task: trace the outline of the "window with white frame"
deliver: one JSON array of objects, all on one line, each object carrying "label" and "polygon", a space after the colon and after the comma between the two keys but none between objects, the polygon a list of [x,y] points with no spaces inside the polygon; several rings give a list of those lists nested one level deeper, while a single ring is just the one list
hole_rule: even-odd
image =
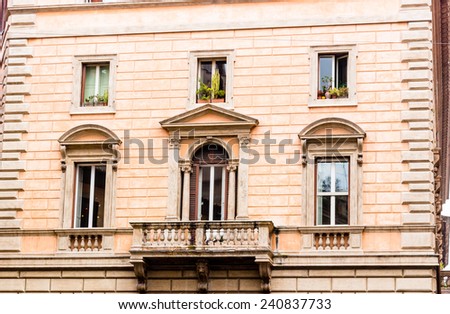
[{"label": "window with white frame", "polygon": [[349,224],[349,164],[348,160],[334,160],[318,158],[316,160],[316,225],[345,225]]},{"label": "window with white frame", "polygon": [[360,224],[362,220],[362,183],[363,141],[365,133],[359,126],[352,122],[338,117],[331,117],[318,120],[305,127],[299,134],[302,145],[302,163],[303,167],[302,180],[303,187],[302,208],[303,223],[307,226],[354,226]]},{"label": "window with white frame", "polygon": [[83,228],[104,227],[104,221],[105,198],[106,184],[106,166],[99,164],[78,164],[76,167],[76,183],[77,181],[75,192],[75,212],[74,227],[79,228]]},{"label": "window with white frame", "polygon": [[312,47],[310,55],[311,65],[311,74],[310,93],[309,106],[315,106],[344,105],[357,105],[356,92],[356,46],[327,46],[325,47]]},{"label": "window with white frame", "polygon": [[109,80],[110,68],[109,63],[99,64],[91,64],[83,64],[82,84],[81,97],[81,106],[108,106],[109,90]]},{"label": "window with white frame", "polygon": [[335,98],[348,98],[348,53],[341,53],[337,54],[319,54],[318,59],[319,74],[318,85],[318,98],[324,99]]},{"label": "window with white frame", "polygon": [[233,109],[232,100],[232,80],[233,72],[234,52],[227,50],[221,50],[219,51],[195,52],[191,52],[190,57],[190,70],[191,74],[190,93],[190,100],[187,109],[192,109],[206,103],[211,103],[229,109]]},{"label": "window with white frame", "polygon": [[103,55],[99,56],[76,56],[73,63],[74,71],[74,75],[73,80],[74,84],[71,110],[71,114],[84,113],[97,113],[114,112],[115,100],[115,81],[117,61],[115,55]]},{"label": "window with white frame", "polygon": [[197,96],[196,103],[224,103],[226,96],[226,86],[227,64],[226,59],[199,59],[198,64],[198,76],[197,89],[196,94]]},{"label": "window with white frame", "polygon": [[63,229],[75,228],[106,228],[111,227],[114,218],[114,206],[115,190],[114,185],[117,167],[118,146],[122,142],[113,132],[103,126],[92,124],[86,124],[75,127],[63,134],[59,140],[61,146],[63,179],[62,224]]}]

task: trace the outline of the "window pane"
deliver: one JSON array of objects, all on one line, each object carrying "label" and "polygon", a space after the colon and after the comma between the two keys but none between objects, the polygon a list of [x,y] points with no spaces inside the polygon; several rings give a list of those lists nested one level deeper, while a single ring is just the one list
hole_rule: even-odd
[{"label": "window pane", "polygon": [[222,218],[222,189],[224,188],[222,183],[223,177],[223,167],[215,167],[214,176],[214,189],[213,216],[213,220],[221,220]]},{"label": "window pane", "polygon": [[226,61],[224,60],[222,61],[216,61],[216,69],[219,71],[221,79],[220,80],[220,89],[224,91],[226,90]]},{"label": "window pane", "polygon": [[331,197],[329,196],[318,196],[317,199],[317,224],[320,225],[330,225],[331,209]]},{"label": "window pane", "polygon": [[202,175],[200,177],[200,182],[202,191],[201,196],[201,202],[200,206],[201,214],[200,220],[209,220],[209,215],[210,193],[210,167],[203,167],[201,170]]},{"label": "window pane", "polygon": [[99,96],[105,96],[105,91],[107,95],[109,83],[109,65],[103,65],[101,66],[100,67],[100,73],[99,92]]},{"label": "window pane", "polygon": [[336,196],[335,199],[335,204],[336,208],[335,215],[335,224],[337,225],[348,224],[348,196]]},{"label": "window pane", "polygon": [[332,80],[334,70],[333,69],[333,57],[331,56],[319,56],[319,86],[320,90],[327,90],[332,86],[332,82],[329,81]]},{"label": "window pane", "polygon": [[92,227],[104,227],[104,214],[105,192],[106,170],[106,166],[95,166],[95,182],[93,206],[93,222]]},{"label": "window pane", "polygon": [[77,207],[76,227],[88,227],[89,217],[90,190],[91,174],[91,166],[79,166],[78,179],[78,187],[77,204],[76,209]]},{"label": "window pane", "polygon": [[338,192],[348,192],[348,162],[338,162],[336,163],[335,164],[335,169],[336,173],[335,177],[335,191]]},{"label": "window pane", "polygon": [[344,56],[346,57],[341,57],[337,59],[337,80],[338,86],[336,87],[347,87],[347,74],[348,56]]},{"label": "window pane", "polygon": [[320,192],[331,192],[331,163],[322,162],[318,162],[320,163],[317,163],[317,191]]},{"label": "window pane", "polygon": [[85,85],[84,96],[84,102],[88,102],[90,97],[95,95],[95,86],[96,70],[96,66],[94,65],[86,65],[85,68],[85,82],[84,87]]},{"label": "window pane", "polygon": [[212,67],[212,62],[210,61],[200,61],[200,81],[205,84],[209,87],[211,87]]}]

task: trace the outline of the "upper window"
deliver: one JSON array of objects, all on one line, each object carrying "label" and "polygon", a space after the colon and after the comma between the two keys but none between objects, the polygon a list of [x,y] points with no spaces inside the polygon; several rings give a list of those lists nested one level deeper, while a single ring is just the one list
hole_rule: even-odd
[{"label": "upper window", "polygon": [[192,52],[190,56],[190,67],[191,74],[190,93],[188,109],[192,109],[200,105],[207,103],[214,103],[219,106],[229,109],[233,108],[232,101],[232,87],[233,61],[234,55],[232,51],[224,51],[203,52]]},{"label": "upper window", "polygon": [[109,79],[110,69],[109,63],[99,64],[91,64],[83,64],[83,70],[81,98],[81,102],[82,106],[108,106],[109,86]]},{"label": "upper window", "polygon": [[343,98],[348,98],[348,86],[347,88],[348,81],[347,77],[348,73],[348,53],[342,53],[340,54],[319,54],[319,60],[318,64],[319,68],[318,95],[318,99]]},{"label": "upper window", "polygon": [[71,114],[90,113],[88,114],[97,113],[114,112],[115,101],[114,97],[115,93],[116,56],[104,55],[106,56],[85,56],[75,57],[73,66],[74,68],[74,84],[71,110]]},{"label": "upper window", "polygon": [[311,84],[309,106],[346,105],[357,105],[356,94],[356,69],[356,54],[355,47],[351,46],[333,46],[329,47],[315,47],[311,49]]},{"label": "upper window", "polygon": [[318,158],[316,160],[316,179],[317,183],[316,190],[316,225],[347,225],[349,221],[348,199],[349,195],[349,164],[347,160],[333,160]]},{"label": "upper window", "polygon": [[224,103],[226,95],[226,80],[227,64],[226,59],[200,59],[198,63],[198,88],[196,92],[197,96],[197,103],[208,103],[212,102],[217,103]]}]

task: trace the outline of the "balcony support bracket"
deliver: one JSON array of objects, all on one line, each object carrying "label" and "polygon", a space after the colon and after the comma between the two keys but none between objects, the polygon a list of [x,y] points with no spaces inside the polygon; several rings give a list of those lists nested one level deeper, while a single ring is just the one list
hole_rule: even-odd
[{"label": "balcony support bracket", "polygon": [[271,283],[272,267],[272,263],[270,262],[260,262],[259,265],[259,272],[261,280],[261,289],[263,293],[270,293],[271,291]]},{"label": "balcony support bracket", "polygon": [[142,294],[146,293],[147,289],[147,265],[142,259],[141,261],[137,261],[133,262],[135,274],[137,279],[137,291]]},{"label": "balcony support bracket", "polygon": [[201,259],[197,261],[196,265],[198,281],[198,292],[201,293],[207,293],[208,291],[209,268],[208,262],[209,261]]}]

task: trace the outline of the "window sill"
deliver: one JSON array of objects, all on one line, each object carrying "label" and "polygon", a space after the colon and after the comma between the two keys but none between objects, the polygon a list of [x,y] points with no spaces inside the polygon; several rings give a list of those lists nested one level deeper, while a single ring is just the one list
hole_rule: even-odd
[{"label": "window sill", "polygon": [[89,107],[72,107],[70,111],[71,116],[72,115],[101,114],[115,114],[116,110],[112,107],[108,106],[93,106]]},{"label": "window sill", "polygon": [[332,107],[343,106],[357,106],[357,101],[356,99],[346,98],[337,98],[333,99],[310,99],[308,103],[308,107],[329,107],[334,106]]}]

